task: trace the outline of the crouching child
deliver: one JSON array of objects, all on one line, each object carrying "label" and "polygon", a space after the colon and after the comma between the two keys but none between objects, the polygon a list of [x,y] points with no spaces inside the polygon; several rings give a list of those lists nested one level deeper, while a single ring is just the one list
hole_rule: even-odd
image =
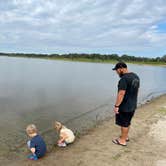
[{"label": "crouching child", "polygon": [[27,134],[30,138],[30,139],[27,143],[28,147],[32,153],[32,155],[31,153],[28,157],[28,159],[34,160],[37,160],[42,157],[46,154],[46,145],[42,137],[37,133],[37,129],[35,125],[33,124],[31,124],[27,126],[26,130]]},{"label": "crouching child", "polygon": [[68,129],[67,127],[63,125],[59,122],[56,121],[54,126],[59,135],[59,139],[57,145],[60,147],[65,147],[69,144],[73,143],[75,139],[75,136],[72,130]]}]

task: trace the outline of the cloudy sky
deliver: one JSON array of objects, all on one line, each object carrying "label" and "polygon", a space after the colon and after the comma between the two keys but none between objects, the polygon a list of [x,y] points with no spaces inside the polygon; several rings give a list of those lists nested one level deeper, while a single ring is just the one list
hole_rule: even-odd
[{"label": "cloudy sky", "polygon": [[166,52],[166,0],[154,0],[156,1],[148,0],[0,0],[0,52],[49,53],[69,53],[73,52],[82,53],[99,53],[106,54],[113,53],[152,57],[163,56]]}]

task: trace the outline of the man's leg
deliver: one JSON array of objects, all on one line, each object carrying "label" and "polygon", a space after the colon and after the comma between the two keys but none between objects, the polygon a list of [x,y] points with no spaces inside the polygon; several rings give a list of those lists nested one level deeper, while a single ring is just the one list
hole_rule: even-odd
[{"label": "man's leg", "polygon": [[[122,136],[122,132],[123,128],[122,130],[123,127],[121,127],[121,132],[120,139]],[[128,133],[127,136],[126,141],[130,140],[129,139]],[[128,128],[128,132],[129,134],[130,125]],[[125,126],[125,128],[126,128],[126,127]]]},{"label": "man's leg", "polygon": [[128,139],[129,127],[121,127],[121,135],[119,141],[121,144],[126,144],[126,140]]},{"label": "man's leg", "polygon": [[129,112],[125,112],[121,114],[121,123],[122,121],[121,126],[121,135],[119,141],[120,143],[125,144],[126,144],[126,140],[128,140],[128,135],[129,131],[132,118],[134,114],[134,112],[131,112],[127,113]]}]

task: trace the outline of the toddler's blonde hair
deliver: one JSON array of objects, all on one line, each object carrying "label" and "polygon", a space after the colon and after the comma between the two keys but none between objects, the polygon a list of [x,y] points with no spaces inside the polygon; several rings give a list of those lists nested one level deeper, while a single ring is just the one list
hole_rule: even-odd
[{"label": "toddler's blonde hair", "polygon": [[56,121],[55,120],[54,127],[58,132],[63,126],[60,122]]},{"label": "toddler's blonde hair", "polygon": [[33,124],[29,124],[26,129],[27,134],[33,134],[37,133],[37,127]]}]

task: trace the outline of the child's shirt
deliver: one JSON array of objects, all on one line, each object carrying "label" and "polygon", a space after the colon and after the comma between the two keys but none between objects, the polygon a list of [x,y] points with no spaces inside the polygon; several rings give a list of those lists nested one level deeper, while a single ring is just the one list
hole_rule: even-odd
[{"label": "child's shirt", "polygon": [[46,145],[43,139],[40,135],[37,135],[33,137],[30,142],[30,148],[35,148],[35,153],[38,158],[43,157],[45,155],[46,151]]},{"label": "child's shirt", "polygon": [[67,136],[67,138],[65,140],[66,143],[72,143],[74,141],[75,137],[73,132],[69,129],[65,127],[63,127],[60,131],[60,138],[64,132]]}]

